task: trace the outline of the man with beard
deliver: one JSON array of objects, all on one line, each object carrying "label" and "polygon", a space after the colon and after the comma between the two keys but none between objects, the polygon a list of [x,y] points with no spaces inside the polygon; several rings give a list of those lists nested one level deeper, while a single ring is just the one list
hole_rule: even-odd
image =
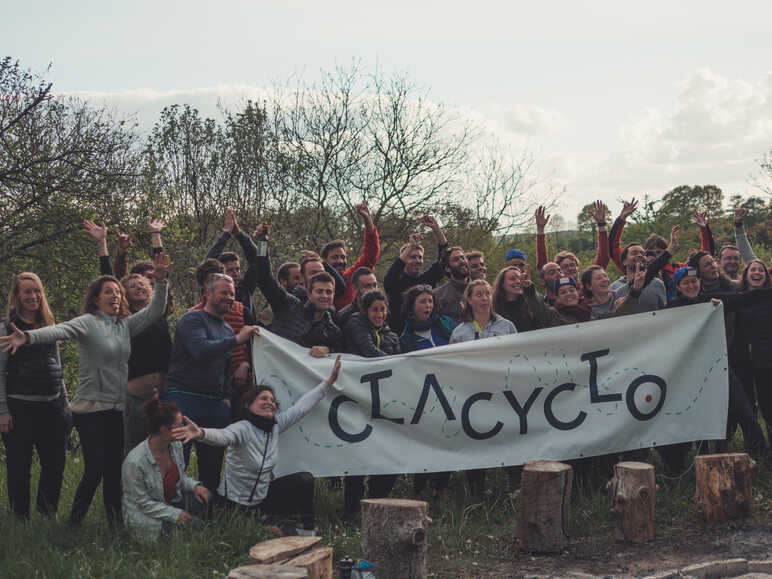
[{"label": "man with beard", "polygon": [[441,313],[449,317],[458,324],[461,319],[461,305],[466,287],[470,280],[470,274],[467,259],[461,247],[455,246],[446,249],[441,256],[440,263],[449,281],[435,290],[435,297],[439,303]]},{"label": "man with beard", "polygon": [[[625,274],[614,282],[609,289],[617,299],[626,297],[630,289],[629,280],[633,279],[638,271],[646,270],[646,261],[644,248],[640,243],[634,242],[627,245],[621,252],[621,263]],[[661,279],[654,277],[642,290],[635,313],[648,312],[664,308],[667,303],[667,298],[665,286]]]},{"label": "man with beard", "polygon": [[[427,284],[433,288],[442,278],[444,274],[439,258],[427,269],[422,271],[424,256],[424,249],[421,243],[424,237],[420,232],[410,235],[409,242],[400,248],[400,253],[389,268],[384,278],[384,288],[389,299],[391,314],[391,327],[396,333],[401,333],[403,326],[403,321],[401,317],[402,295],[406,290],[415,285]],[[432,229],[438,245],[438,256],[441,256],[447,245],[447,241],[437,221],[434,217],[426,215],[421,219],[421,224]]]},{"label": "man with beard", "polygon": [[[257,326],[245,325],[236,333],[225,320],[235,300],[235,285],[230,277],[222,273],[210,273],[205,286],[203,308],[187,311],[177,323],[169,366],[165,379],[166,393],[163,400],[176,403],[184,414],[197,424],[215,428],[223,428],[230,424],[231,414],[229,406],[230,384],[226,378],[233,349],[248,342],[252,336],[260,334]],[[223,454],[222,449],[197,444],[198,479],[213,492],[219,483]],[[185,449],[185,460],[187,464],[191,448],[189,443]]]}]

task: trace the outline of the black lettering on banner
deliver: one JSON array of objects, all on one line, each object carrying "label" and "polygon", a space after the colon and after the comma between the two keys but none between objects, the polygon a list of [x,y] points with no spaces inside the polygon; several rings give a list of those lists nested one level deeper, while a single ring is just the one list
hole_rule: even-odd
[{"label": "black lettering on banner", "polygon": [[569,422],[564,422],[558,419],[554,414],[552,410],[552,405],[554,400],[557,395],[564,391],[573,391],[577,385],[573,383],[565,383],[556,387],[546,396],[544,404],[544,412],[548,422],[555,428],[561,430],[570,430],[579,426],[585,419],[587,415],[585,411],[580,411],[576,418]]},{"label": "black lettering on banner", "polygon": [[428,399],[430,388],[433,389],[446,416],[447,420],[455,420],[455,416],[450,405],[439,384],[434,374],[431,373],[426,375],[422,391],[414,414],[411,420],[410,424],[418,424],[423,413]]},{"label": "black lettering on banner", "polygon": [[461,417],[463,430],[470,438],[477,440],[484,440],[493,437],[500,431],[503,426],[502,421],[497,421],[493,428],[487,432],[479,432],[473,429],[469,419],[469,415],[472,405],[479,400],[484,400],[489,401],[493,394],[489,392],[478,392],[469,397],[465,402],[462,409],[462,413]]},{"label": "black lettering on banner", "polygon": [[[652,418],[659,412],[663,405],[665,400],[667,387],[665,380],[658,376],[648,374],[639,377],[632,381],[628,387],[626,395],[626,403],[629,411],[633,417],[641,421],[647,420]],[[654,409],[648,413],[641,412],[635,405],[635,394],[638,388],[643,384],[648,382],[656,384],[660,389],[661,394],[660,399]]]},{"label": "black lettering on banner", "polygon": [[362,376],[360,382],[363,383],[370,382],[372,410],[372,419],[384,419],[399,424],[404,424],[404,418],[391,418],[381,414],[380,405],[379,380],[387,378],[392,375],[392,371],[389,369],[369,374]]},{"label": "black lettering on banner", "polygon": [[527,434],[527,414],[538,396],[544,388],[542,387],[536,387],[533,391],[523,406],[520,405],[512,391],[508,390],[503,391],[504,396],[518,415],[520,424],[520,434],[523,435]]},{"label": "black lettering on banner", "polygon": [[356,402],[355,400],[345,395],[339,395],[331,403],[328,415],[328,419],[330,427],[334,434],[343,441],[353,443],[359,442],[365,440],[371,433],[373,429],[368,423],[360,433],[352,434],[344,431],[341,426],[338,417],[338,413],[340,405],[346,402]]},{"label": "black lettering on banner", "polygon": [[590,375],[589,379],[590,395],[591,403],[615,402],[623,400],[621,393],[609,394],[599,394],[598,390],[597,377],[598,371],[597,358],[610,354],[610,349],[605,349],[592,352],[581,355],[580,360],[589,362],[590,366]]}]

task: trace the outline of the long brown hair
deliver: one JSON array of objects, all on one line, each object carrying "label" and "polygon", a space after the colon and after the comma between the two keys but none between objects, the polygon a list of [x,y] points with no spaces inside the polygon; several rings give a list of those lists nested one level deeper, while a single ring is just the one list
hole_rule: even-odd
[{"label": "long brown hair", "polygon": [[125,293],[123,287],[117,279],[111,275],[102,275],[95,279],[89,287],[84,298],[83,309],[84,314],[88,313],[95,314],[99,311],[96,302],[104,284],[110,282],[115,283],[118,287],[121,295],[121,299],[119,308],[118,319],[122,320],[130,315],[128,304],[125,298]]},{"label": "long brown hair", "polygon": [[20,281],[32,281],[37,285],[40,291],[41,302],[40,307],[36,314],[36,322],[42,326],[47,326],[54,325],[54,318],[49,306],[41,280],[35,273],[29,272],[22,272],[15,277],[8,297],[7,316],[7,320],[11,320],[13,316],[21,316],[22,308],[21,300],[19,296]]}]

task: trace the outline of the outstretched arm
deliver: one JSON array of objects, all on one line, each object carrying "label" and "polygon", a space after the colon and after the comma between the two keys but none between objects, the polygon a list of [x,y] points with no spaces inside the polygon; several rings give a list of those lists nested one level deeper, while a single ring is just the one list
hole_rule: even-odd
[{"label": "outstretched arm", "polygon": [[638,205],[638,201],[634,198],[629,202],[624,202],[623,208],[619,216],[614,223],[609,238],[610,257],[620,271],[624,273],[624,268],[621,261],[621,239],[625,224],[628,218],[636,209]]},{"label": "outstretched arm", "polygon": [[744,227],[744,219],[748,214],[748,210],[744,208],[741,208],[735,211],[734,218],[735,239],[737,247],[740,250],[743,261],[747,264],[757,259],[748,239]]},{"label": "outstretched arm", "polygon": [[598,233],[597,250],[594,264],[606,268],[609,261],[609,241],[605,213],[605,205],[601,200],[597,200],[594,204],[594,210],[593,214],[596,222]]},{"label": "outstretched arm", "polygon": [[113,269],[110,263],[106,240],[107,233],[107,229],[103,221],[99,224],[90,220],[84,220],[83,223],[84,230],[94,241],[96,245],[96,250],[99,257],[100,265],[100,275],[113,275]]}]

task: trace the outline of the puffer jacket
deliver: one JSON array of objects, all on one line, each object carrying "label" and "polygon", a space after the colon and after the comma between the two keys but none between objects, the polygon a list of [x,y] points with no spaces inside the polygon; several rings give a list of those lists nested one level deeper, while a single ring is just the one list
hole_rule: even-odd
[{"label": "puffer jacket", "polygon": [[366,357],[378,357],[397,354],[401,353],[399,338],[387,325],[377,329],[370,323],[365,314],[359,312],[351,315],[345,329],[347,352]]}]

